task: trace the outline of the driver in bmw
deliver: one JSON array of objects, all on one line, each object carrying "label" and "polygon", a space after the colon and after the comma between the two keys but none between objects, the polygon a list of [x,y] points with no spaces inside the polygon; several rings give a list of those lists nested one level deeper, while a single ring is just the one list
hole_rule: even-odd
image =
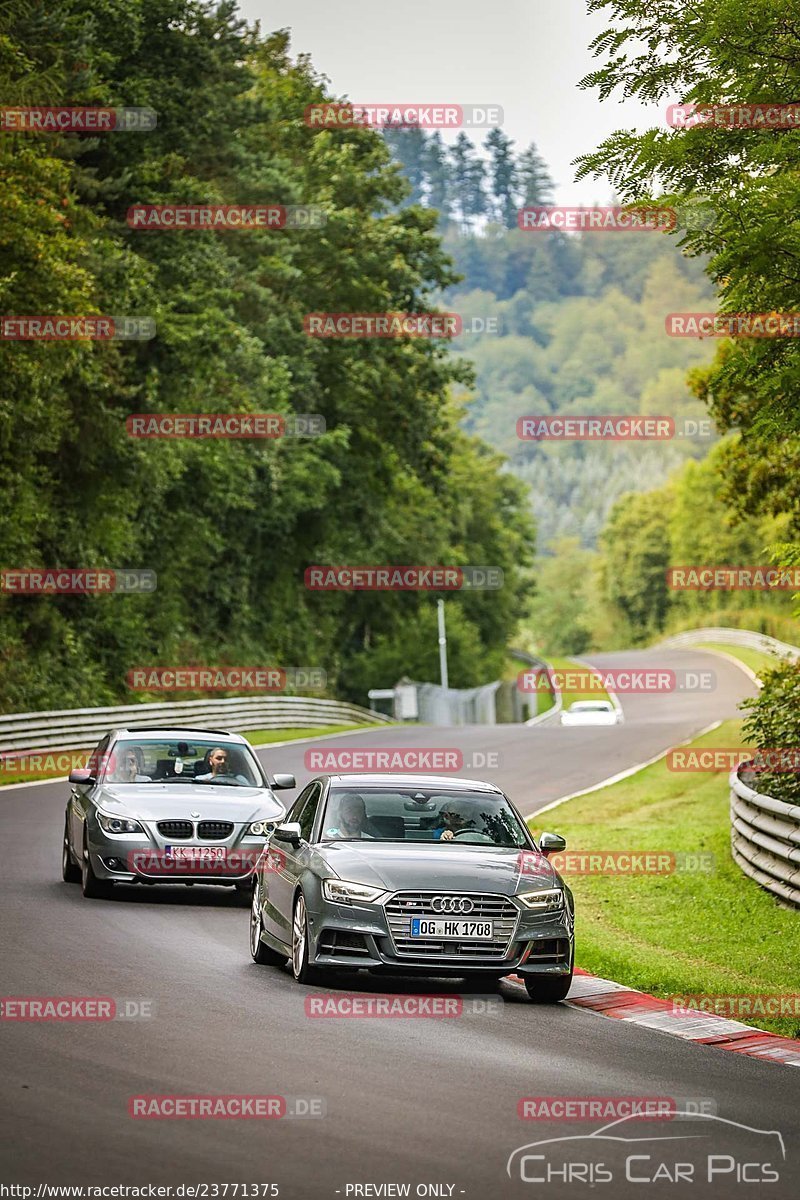
[{"label": "driver in bmw", "polygon": [[475,826],[471,814],[471,806],[467,803],[457,799],[445,802],[438,815],[439,823],[434,831],[434,838],[440,840],[452,840],[458,832]]},{"label": "driver in bmw", "polygon": [[246,777],[240,774],[231,774],[228,751],[220,747],[215,747],[207,756],[207,762],[211,769],[210,772],[195,776],[195,782],[211,782],[218,778],[233,778],[239,783],[248,784]]}]

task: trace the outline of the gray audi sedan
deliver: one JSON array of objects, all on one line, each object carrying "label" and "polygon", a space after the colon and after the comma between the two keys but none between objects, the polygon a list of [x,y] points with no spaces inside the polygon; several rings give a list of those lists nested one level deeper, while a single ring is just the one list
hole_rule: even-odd
[{"label": "gray audi sedan", "polygon": [[565,998],[571,985],[574,957],[574,907],[572,894],[546,856],[566,847],[563,837],[544,833],[536,844],[519,813],[500,789],[487,783],[451,777],[367,774],[317,777],[305,787],[282,822],[271,833],[253,884],[250,936],[250,953],[257,964],[283,965],[290,958],[294,976],[299,983],[320,982],[328,971],[365,968],[377,972],[489,977],[520,976],[533,1002],[554,1003]]},{"label": "gray audi sedan", "polygon": [[261,857],[269,831],[286,813],[273,791],[297,786],[293,775],[267,776],[246,739],[224,730],[151,727],[115,730],[105,736],[89,758],[88,767],[70,772],[71,793],[66,809],[62,851],[62,878],[68,882],[81,882],[84,897],[109,898],[115,884],[212,884],[236,887],[249,906],[253,872]]}]

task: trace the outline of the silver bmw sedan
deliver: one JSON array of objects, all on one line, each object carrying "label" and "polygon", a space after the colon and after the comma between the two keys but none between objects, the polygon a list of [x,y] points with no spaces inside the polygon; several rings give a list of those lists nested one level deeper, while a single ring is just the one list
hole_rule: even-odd
[{"label": "silver bmw sedan", "polygon": [[84,768],[70,772],[71,792],[66,809],[62,851],[62,876],[66,882],[80,882],[87,898],[109,898],[115,884],[214,884],[235,887],[249,901],[252,876],[268,835],[285,811],[273,792],[297,786],[292,775],[267,776],[248,742],[240,735],[220,730],[153,727],[115,730],[104,736]]}]

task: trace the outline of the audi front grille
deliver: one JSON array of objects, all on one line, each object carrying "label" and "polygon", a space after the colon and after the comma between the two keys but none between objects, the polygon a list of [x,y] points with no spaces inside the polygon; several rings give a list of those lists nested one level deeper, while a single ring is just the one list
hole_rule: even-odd
[{"label": "audi front grille", "polygon": [[217,821],[202,821],[198,823],[197,831],[197,835],[199,839],[216,840],[223,840],[228,838],[232,834],[234,827],[233,822]]},{"label": "audi front grille", "polygon": [[[501,961],[506,959],[519,916],[518,910],[506,896],[480,893],[402,892],[395,895],[386,904],[385,909],[395,953],[399,957],[448,961]],[[411,919],[416,917],[437,919],[450,918],[493,922],[494,936],[492,940],[480,939],[445,940],[411,936]],[[457,901],[466,896],[473,904],[470,912],[435,910],[432,906],[433,897],[444,897],[446,902]]]},{"label": "audi front grille", "polygon": [[192,821],[180,820],[165,820],[157,823],[158,830],[161,835],[167,838],[178,839],[191,839],[195,830]]}]

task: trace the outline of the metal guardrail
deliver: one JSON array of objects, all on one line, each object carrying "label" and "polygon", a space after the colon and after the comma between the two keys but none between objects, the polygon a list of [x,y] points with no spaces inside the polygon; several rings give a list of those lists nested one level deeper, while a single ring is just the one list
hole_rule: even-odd
[{"label": "metal guardrail", "polygon": [[[731,855],[743,873],[784,902],[800,908],[800,807],[760,794],[743,781],[740,774],[748,769],[743,763],[730,776]],[[709,642],[742,646],[786,658],[800,659],[800,648],[761,633],[731,627],[710,627],[685,632],[665,640],[659,645],[677,647]]]},{"label": "metal guardrail", "polygon": [[220,726],[240,733],[249,730],[314,727],[336,724],[394,724],[393,718],[350,703],[335,700],[297,696],[272,696],[190,701],[176,703],[146,703],[133,705],[22,713],[0,716],[0,752],[18,751],[92,749],[107,730],[114,728],[140,729],[149,725],[207,727]]},{"label": "metal guardrail", "polygon": [[685,632],[672,636],[659,643],[660,646],[687,646],[699,643],[710,642],[736,645],[782,656],[796,658],[800,657],[800,648],[781,641],[768,635],[747,630],[729,627],[710,627]]},{"label": "metal guardrail", "polygon": [[741,773],[748,768],[743,764],[730,775],[731,846],[734,860],[745,874],[784,902],[800,908],[800,806],[761,795],[742,780]]}]

